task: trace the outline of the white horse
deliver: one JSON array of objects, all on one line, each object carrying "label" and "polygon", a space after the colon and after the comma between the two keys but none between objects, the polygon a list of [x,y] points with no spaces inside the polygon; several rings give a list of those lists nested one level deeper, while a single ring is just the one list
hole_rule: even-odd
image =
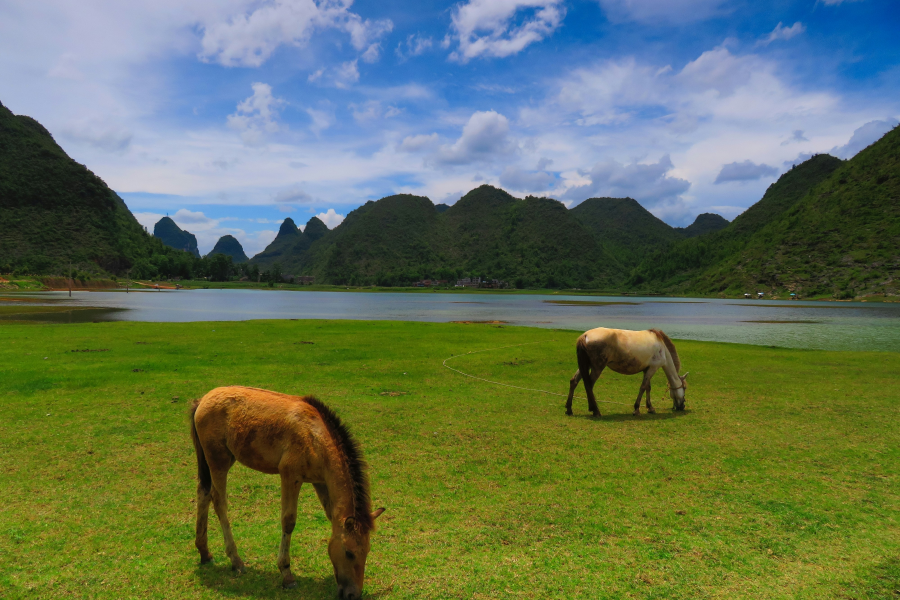
[{"label": "white horse", "polygon": [[600,416],[593,390],[594,385],[605,367],[609,366],[614,371],[628,376],[642,371],[644,376],[634,407],[634,414],[638,415],[642,395],[646,392],[646,405],[649,413],[655,413],[650,397],[651,379],[657,370],[662,367],[668,379],[674,410],[684,410],[687,372],[683,377],[678,374],[681,364],[674,345],[664,332],[654,329],[642,331],[596,328],[586,332],[577,339],[576,349],[579,368],[570,381],[570,388],[566,405],[566,414],[572,415],[572,402],[574,393],[579,381],[583,378],[589,409],[596,417]]}]

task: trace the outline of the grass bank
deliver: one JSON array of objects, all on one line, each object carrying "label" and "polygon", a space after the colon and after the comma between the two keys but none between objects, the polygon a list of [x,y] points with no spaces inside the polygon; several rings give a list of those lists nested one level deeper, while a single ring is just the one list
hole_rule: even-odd
[{"label": "grass bank", "polygon": [[259,321],[180,324],[108,323],[73,325],[0,324],[0,466],[0,593],[3,597],[134,598],[334,598],[336,590],[324,544],[330,529],[310,487],[302,489],[292,555],[300,590],[281,591],[275,559],[279,542],[279,480],[236,465],[230,478],[232,524],[248,573],[236,577],[229,570],[217,521],[211,518],[212,565],[200,567],[193,545],[195,462],[186,424],[187,403],[217,385],[242,384],[298,394],[315,393],[348,421],[370,461],[374,505],[388,507],[373,538],[366,583],[368,598],[894,598],[900,582],[900,434],[896,396],[900,354],[805,351],[682,341],[677,343],[690,383],[686,413],[671,413],[661,375],[656,380],[657,415],[629,415],[639,380],[604,372],[597,397],[623,404],[601,404],[603,419],[586,418],[586,401],[576,402],[576,417],[565,417],[562,398],[485,384],[443,369],[441,360],[473,350],[528,344],[454,358],[450,364],[468,373],[528,387],[565,392],[574,365],[573,332],[478,325],[385,322]]}]

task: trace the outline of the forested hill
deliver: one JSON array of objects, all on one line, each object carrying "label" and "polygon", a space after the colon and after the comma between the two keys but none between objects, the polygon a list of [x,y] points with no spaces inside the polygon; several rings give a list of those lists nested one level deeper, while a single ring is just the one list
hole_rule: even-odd
[{"label": "forested hill", "polygon": [[880,140],[834,170],[799,201],[759,228],[743,249],[703,272],[694,285],[695,289],[712,291],[718,289],[737,291],[742,288],[781,289],[806,296],[821,295],[849,298],[866,294],[897,294],[900,265],[900,128],[895,128]]},{"label": "forested hill", "polygon": [[164,252],[162,243],[153,239],[135,219],[123,202],[104,182],[85,167],[68,157],[45,128],[28,116],[16,116],[0,103],[0,272],[16,270],[32,273],[63,273],[72,263],[73,269],[122,273],[140,258],[148,258],[156,251]]},{"label": "forested hill", "polygon": [[590,198],[577,205],[570,211],[577,221],[593,233],[620,262],[627,266],[634,266],[650,251],[678,240],[682,237],[678,231],[652,214],[632,198]]},{"label": "forested hill", "polygon": [[[590,231],[580,224],[561,202],[545,198],[518,199],[499,189],[485,185],[471,191],[450,208],[436,207],[428,198],[410,195],[396,195],[369,202],[349,213],[341,225],[311,243],[297,239],[293,248],[281,251],[282,272],[294,275],[314,275],[318,281],[357,284],[401,285],[423,278],[448,279],[469,276],[499,279],[521,287],[595,287],[612,285],[626,274],[621,264]],[[269,261],[270,257],[259,255],[253,261]]]},{"label": "forested hill", "polygon": [[191,253],[196,257],[199,257],[199,252],[196,237],[188,231],[182,230],[170,217],[166,216],[155,224],[153,235],[169,247]]},{"label": "forested hill", "polygon": [[794,293],[804,297],[827,296],[848,298],[866,294],[897,293],[896,277],[900,262],[900,131],[896,128],[847,162],[827,155],[819,155],[793,168],[771,186],[762,200],[749,209],[722,231],[694,240],[680,242],[647,258],[636,271],[630,283],[638,288],[662,291],[735,294],[758,290]]}]

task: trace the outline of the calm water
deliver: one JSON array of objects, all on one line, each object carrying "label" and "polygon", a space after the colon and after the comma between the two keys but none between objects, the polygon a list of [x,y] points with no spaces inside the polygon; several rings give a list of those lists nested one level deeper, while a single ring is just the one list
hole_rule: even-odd
[{"label": "calm water", "polygon": [[[900,351],[900,304],[659,298],[416,293],[360,293],[233,290],[182,290],[178,291],[106,292],[75,292],[70,300],[66,291],[30,294],[31,304],[101,307],[97,310],[35,315],[28,318],[66,322],[85,321],[138,321],[171,322],[271,319],[361,319],[445,322],[452,321],[503,321],[513,325],[582,330],[600,326],[630,329],[660,328],[674,338],[821,349]],[[556,304],[560,302],[609,302],[605,305]]]}]

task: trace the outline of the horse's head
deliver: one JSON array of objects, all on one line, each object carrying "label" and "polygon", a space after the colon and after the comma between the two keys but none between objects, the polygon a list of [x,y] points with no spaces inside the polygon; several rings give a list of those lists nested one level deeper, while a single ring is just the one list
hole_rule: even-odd
[{"label": "horse's head", "polygon": [[[370,549],[369,530],[364,530],[353,516],[345,518],[339,527],[334,527],[328,549],[338,587],[338,597],[342,600],[359,600],[362,592],[367,555]],[[372,521],[381,515],[385,509],[380,508],[372,513]]]},{"label": "horse's head", "polygon": [[673,389],[670,389],[670,393],[673,400],[673,410],[683,411],[685,407],[686,380],[688,373],[683,376],[679,376],[681,387]]}]

